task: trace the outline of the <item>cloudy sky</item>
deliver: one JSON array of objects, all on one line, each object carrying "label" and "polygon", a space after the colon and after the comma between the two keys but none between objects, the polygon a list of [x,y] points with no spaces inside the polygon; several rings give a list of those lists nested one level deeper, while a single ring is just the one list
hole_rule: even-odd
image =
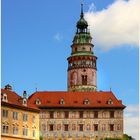
[{"label": "cloudy sky", "polygon": [[[22,95],[23,90],[27,90],[29,96],[31,94],[36,90],[52,90],[56,91],[63,90],[67,90],[67,57],[70,55],[71,51],[70,45],[72,44],[72,40],[76,30],[76,23],[79,19],[80,11],[80,0],[72,0],[68,1],[64,0],[9,0],[2,0],[2,87],[8,83],[13,86],[13,90]],[[125,110],[125,133],[129,134],[138,139],[138,26],[139,0],[97,0],[85,0],[84,5],[85,17],[89,24],[89,28],[92,36],[94,45],[95,45],[94,52],[98,59],[97,65],[98,71],[97,79],[98,83],[98,90],[112,90],[118,99],[122,99],[123,103],[128,107]]]}]

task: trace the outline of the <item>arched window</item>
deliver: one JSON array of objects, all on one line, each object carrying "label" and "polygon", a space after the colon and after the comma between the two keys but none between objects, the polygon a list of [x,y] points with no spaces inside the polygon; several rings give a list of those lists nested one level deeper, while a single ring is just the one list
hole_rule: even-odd
[{"label": "arched window", "polygon": [[35,104],[39,105],[40,103],[41,105],[40,99],[36,99]]},{"label": "arched window", "polygon": [[60,100],[60,104],[65,104],[65,102],[63,98]]},{"label": "arched window", "polygon": [[27,99],[24,98],[23,101],[23,105],[26,106],[27,106]]},{"label": "arched window", "polygon": [[8,102],[7,95],[8,94],[4,93],[2,99],[2,101],[7,102]]},{"label": "arched window", "polygon": [[107,104],[113,104],[113,100],[111,99],[110,98],[107,102]]}]

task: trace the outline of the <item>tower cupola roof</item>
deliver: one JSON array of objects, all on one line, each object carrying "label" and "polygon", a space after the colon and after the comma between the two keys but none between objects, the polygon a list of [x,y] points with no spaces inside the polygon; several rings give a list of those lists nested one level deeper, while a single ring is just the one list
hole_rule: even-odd
[{"label": "tower cupola roof", "polygon": [[88,23],[87,22],[84,18],[83,8],[83,4],[81,4],[81,13],[79,21],[77,23],[77,28],[82,30],[87,28],[88,27]]}]

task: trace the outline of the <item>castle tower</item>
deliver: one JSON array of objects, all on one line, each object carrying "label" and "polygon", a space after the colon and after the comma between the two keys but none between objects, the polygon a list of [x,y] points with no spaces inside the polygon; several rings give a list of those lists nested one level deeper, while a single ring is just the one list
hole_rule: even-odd
[{"label": "castle tower", "polygon": [[94,45],[92,43],[92,38],[88,29],[88,24],[86,20],[84,18],[83,8],[83,4],[81,4],[81,12],[80,19],[77,23],[77,30],[73,40],[73,44],[71,45],[72,51],[71,56],[67,58],[68,62],[68,91],[94,91],[97,89],[96,78],[96,70],[97,70],[96,66],[96,62],[97,58],[94,54],[93,49]]}]

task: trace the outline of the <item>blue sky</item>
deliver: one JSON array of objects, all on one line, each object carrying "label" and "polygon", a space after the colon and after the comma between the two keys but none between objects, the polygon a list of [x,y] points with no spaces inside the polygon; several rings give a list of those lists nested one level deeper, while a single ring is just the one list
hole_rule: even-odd
[{"label": "blue sky", "polygon": [[[11,1],[7,0],[3,0],[2,3],[2,87],[8,83],[12,85],[14,90],[20,94],[25,90],[30,94],[35,91],[35,86],[40,90],[67,90],[67,57],[70,55],[71,51],[70,47],[76,28],[75,26],[80,14],[80,1],[67,1],[63,0],[59,1],[40,0],[42,1],[34,0],[15,0]],[[134,48],[128,45],[125,47],[123,47],[112,49],[105,51],[98,49],[98,46],[95,46],[95,53],[98,58],[98,90],[109,90],[111,87],[116,96],[122,99],[125,104],[129,104],[138,103],[138,48]],[[90,0],[85,2],[84,7],[84,12],[88,11],[90,4],[94,2],[97,12],[106,7],[115,1],[107,0],[103,2],[100,0]],[[94,40],[94,34],[93,36],[93,42]]]},{"label": "blue sky", "polygon": [[[30,95],[34,91],[36,86],[40,90],[67,90],[67,63],[66,59],[71,53],[70,47],[76,29],[75,28],[76,23],[79,18],[80,10],[80,1],[46,1],[44,0],[40,1],[36,0],[34,1],[20,0],[22,1],[14,0],[12,1],[6,0],[2,2],[2,88],[5,84],[9,83],[13,86],[14,90],[21,94],[23,90],[27,90]],[[96,49],[95,45],[95,52],[98,58],[98,90],[109,90],[111,86],[117,96],[122,98],[125,103],[133,103],[138,102],[138,48],[129,48],[129,45],[125,48],[114,49],[104,52],[100,50]],[[109,0],[104,3],[100,1],[93,1],[98,11],[99,10],[106,7],[111,1]],[[84,10],[88,10],[89,6],[92,2],[90,0],[85,3]],[[60,40],[55,39],[56,35],[60,36]]]},{"label": "blue sky", "polygon": [[[70,56],[71,50],[70,46],[72,42],[76,28],[76,22],[78,21],[80,13],[80,0],[72,0],[70,1],[62,0],[13,0],[2,0],[2,88],[7,84],[11,84],[13,88],[18,94],[22,95],[23,90],[27,90],[29,95],[35,91],[36,86],[38,90],[51,90],[56,91],[63,90],[67,90],[67,57]],[[117,36],[117,40],[118,46],[105,49],[108,44],[103,42],[100,38],[96,38],[96,32],[94,36],[94,33],[95,26],[93,29],[93,42],[95,42],[95,46],[94,51],[97,57],[98,57],[97,64],[98,73],[97,78],[98,86],[98,90],[110,90],[110,87],[117,97],[122,100],[125,105],[138,105],[138,49],[137,45],[130,42],[125,39],[125,43]],[[84,11],[88,12],[90,7],[95,13],[103,13],[101,12],[109,9],[108,6],[116,2],[113,0],[88,0],[84,2]],[[122,3],[119,5],[125,6],[127,5]],[[112,27],[111,26],[107,26],[108,30]],[[102,22],[102,24],[106,25],[106,22]],[[110,20],[109,15],[106,19]],[[99,14],[95,17],[97,18]],[[120,44],[118,43],[120,39]]]},{"label": "blue sky", "polygon": [[[2,2],[2,88],[5,84],[9,83],[13,86],[14,90],[20,93],[24,90],[26,90],[30,93],[34,91],[36,86],[40,90],[67,90],[67,63],[66,59],[70,54],[71,51],[70,48],[75,31],[75,27],[76,23],[79,18],[80,10],[80,1],[48,1],[44,0],[40,1],[36,0],[34,1],[20,0],[22,1],[14,0],[12,1],[6,0]],[[98,58],[98,90],[109,90],[112,86],[112,90],[120,97],[125,99],[122,100],[126,103],[133,103],[138,102],[138,48],[132,48],[128,46],[123,48],[112,49],[104,52],[95,48],[95,53]],[[99,10],[106,7],[112,0],[103,2],[99,1],[94,1],[94,3]],[[88,10],[89,6],[92,2],[90,0],[85,3],[84,10]],[[60,40],[55,39],[56,35],[60,36]],[[126,97],[131,97],[127,99]]]}]

